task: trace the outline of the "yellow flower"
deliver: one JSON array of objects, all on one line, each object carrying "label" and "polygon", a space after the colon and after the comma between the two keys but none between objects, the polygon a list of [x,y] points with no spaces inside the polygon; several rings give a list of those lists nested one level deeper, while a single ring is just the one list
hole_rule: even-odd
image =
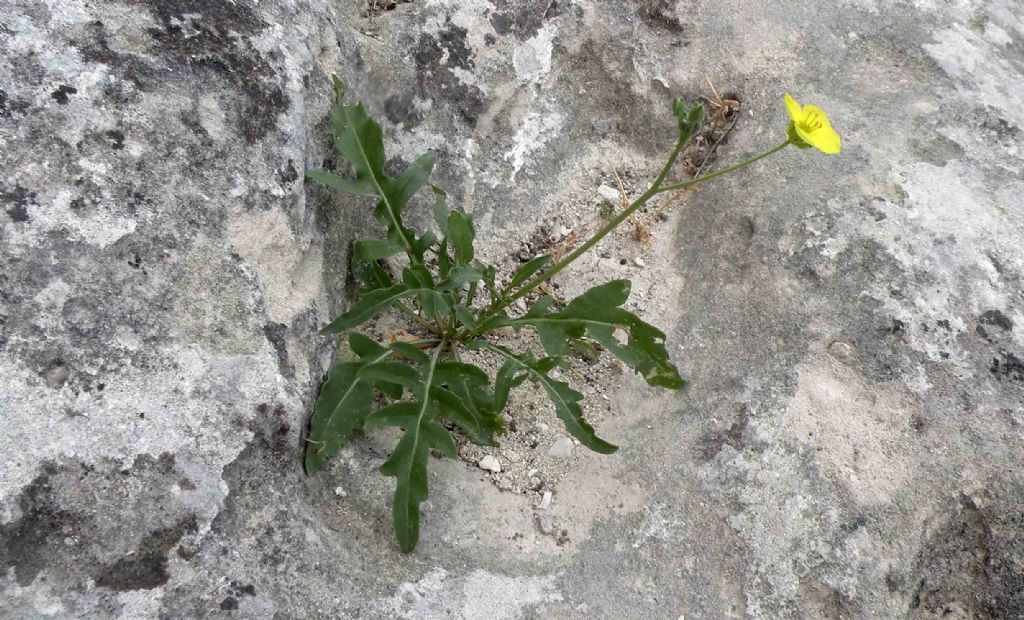
[{"label": "yellow flower", "polygon": [[807,148],[812,146],[827,154],[834,154],[839,152],[841,148],[841,139],[831,126],[826,114],[814,105],[802,106],[786,92],[785,99],[787,111],[792,120],[788,128],[788,132],[791,142],[799,148]]}]

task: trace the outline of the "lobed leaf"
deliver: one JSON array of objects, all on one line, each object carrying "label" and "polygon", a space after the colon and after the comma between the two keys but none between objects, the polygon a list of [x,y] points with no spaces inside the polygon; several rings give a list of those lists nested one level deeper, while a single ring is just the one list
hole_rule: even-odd
[{"label": "lobed leaf", "polygon": [[403,552],[410,552],[418,542],[419,528],[419,506],[428,497],[427,472],[427,461],[430,448],[435,448],[447,455],[454,455],[454,443],[445,429],[432,420],[438,412],[432,397],[437,386],[436,370],[443,346],[438,345],[421,368],[420,380],[414,390],[415,401],[405,401],[390,405],[371,415],[374,424],[403,426],[406,431],[389,458],[380,468],[381,474],[397,478],[392,509],[393,525],[400,548]]},{"label": "lobed leaf", "polygon": [[501,346],[477,340],[467,343],[468,348],[491,351],[502,357],[515,368],[525,370],[533,380],[543,386],[554,406],[556,413],[571,434],[579,440],[581,444],[598,453],[609,454],[617,451],[618,447],[598,437],[593,428],[584,418],[579,403],[584,396],[566,383],[554,379],[547,374],[558,363],[558,359],[551,357],[534,360],[528,355],[517,355]]},{"label": "lobed leaf", "polygon": [[[665,334],[622,307],[630,293],[630,281],[616,280],[593,288],[573,300],[561,312],[548,312],[551,300],[543,297],[524,317],[516,319],[501,317],[487,322],[486,331],[505,326],[521,327],[530,326],[536,330],[549,357],[569,354],[571,345],[586,336],[600,343],[622,361],[641,375],[650,385],[676,389],[683,387],[685,383],[669,360],[665,344]],[[617,328],[627,329],[628,341],[621,344],[615,334]]]}]

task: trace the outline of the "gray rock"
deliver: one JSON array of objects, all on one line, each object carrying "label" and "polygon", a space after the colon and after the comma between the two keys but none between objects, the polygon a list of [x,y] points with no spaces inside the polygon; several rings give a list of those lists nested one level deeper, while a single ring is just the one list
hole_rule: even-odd
[{"label": "gray rock", "polygon": [[573,441],[568,437],[563,436],[554,441],[548,450],[548,455],[554,458],[563,459],[568,457],[572,453],[573,447]]},{"label": "gray rock", "polygon": [[[570,2],[404,3],[366,19],[365,4],[304,0],[0,1],[0,518],[0,598],[3,617],[200,618],[236,611],[239,617],[573,617],[930,618],[947,614],[999,618],[1023,616],[1024,409],[1022,190],[1022,8],[1012,0],[881,2],[626,3]],[[689,382],[686,394],[655,396],[628,372],[610,389],[613,414],[596,428],[623,448],[614,455],[585,457],[563,477],[550,517],[573,514],[572,533],[556,555],[527,547],[506,533],[534,529],[534,496],[500,492],[466,463],[431,460],[431,500],[416,553],[399,555],[390,530],[390,481],[375,472],[394,444],[372,430],[314,478],[301,472],[302,434],[333,345],[314,332],[344,305],[348,242],[377,231],[366,200],[342,198],[303,184],[303,170],[332,164],[326,120],[332,72],[384,122],[394,166],[431,147],[440,155],[434,181],[477,218],[480,239],[498,257],[518,250],[501,244],[553,221],[580,231],[611,166],[630,179],[651,179],[672,143],[669,98],[709,93],[703,72],[743,103],[740,119],[710,167],[731,164],[782,139],[782,91],[825,108],[846,142],[834,158],[792,149],[687,196],[678,206],[679,225],[655,226],[632,290],[649,296],[637,311],[667,332],[666,345]],[[583,263],[560,280],[598,283],[593,263]],[[550,216],[566,205],[582,205],[579,223]],[[408,208],[417,225],[431,219],[425,200]],[[639,255],[621,236],[614,257]]]}]

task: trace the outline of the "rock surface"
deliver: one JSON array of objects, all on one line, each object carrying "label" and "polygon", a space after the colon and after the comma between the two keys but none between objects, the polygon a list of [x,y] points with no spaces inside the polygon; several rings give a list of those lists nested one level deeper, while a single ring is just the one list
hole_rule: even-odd
[{"label": "rock surface", "polygon": [[[323,0],[60,0],[0,0],[0,420],[0,618],[197,618],[202,617],[543,618],[1012,618],[1024,616],[1024,253],[1024,8],[1012,0],[964,1],[737,2],[411,2],[385,11]],[[331,165],[325,126],[332,72],[384,122],[393,155],[407,161],[427,148],[440,154],[436,181],[477,217],[493,256],[513,255],[543,220],[572,229],[597,214],[610,167],[640,181],[651,178],[671,140],[667,100],[708,94],[704,74],[743,103],[741,117],[718,156],[728,163],[778,142],[784,129],[783,90],[826,108],[844,138],[843,154],[830,158],[793,149],[686,197],[648,245],[619,238],[623,265],[594,254],[560,283],[633,276],[641,314],[666,330],[690,389],[680,395],[650,390],[628,374],[610,388],[612,412],[597,430],[623,448],[610,458],[573,450],[541,529],[534,498],[499,490],[474,464],[433,460],[420,547],[410,556],[397,554],[390,529],[390,481],[376,474],[391,445],[375,432],[359,438],[313,479],[301,473],[302,433],[332,347],[314,332],[342,304],[347,241],[372,229],[367,207],[303,185],[303,169]]]}]

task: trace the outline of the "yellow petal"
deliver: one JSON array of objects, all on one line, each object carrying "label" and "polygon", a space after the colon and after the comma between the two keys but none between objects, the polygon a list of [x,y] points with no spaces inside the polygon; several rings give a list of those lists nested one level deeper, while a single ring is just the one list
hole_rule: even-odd
[{"label": "yellow petal", "polygon": [[817,114],[817,120],[820,125],[811,131],[800,133],[803,138],[810,144],[824,153],[829,154],[834,154],[839,152],[841,148],[841,139],[837,132],[833,129],[827,116],[824,112],[815,106],[811,105],[804,106],[804,113],[809,113],[813,112]]},{"label": "yellow petal", "polygon": [[811,139],[807,140],[814,148],[826,155],[836,155],[844,147],[838,133],[836,133],[830,126],[826,132],[820,129],[813,133]]},{"label": "yellow petal", "polygon": [[787,111],[793,121],[799,123],[803,116],[800,104],[795,100],[791,96],[789,93],[785,93],[784,98]]}]

